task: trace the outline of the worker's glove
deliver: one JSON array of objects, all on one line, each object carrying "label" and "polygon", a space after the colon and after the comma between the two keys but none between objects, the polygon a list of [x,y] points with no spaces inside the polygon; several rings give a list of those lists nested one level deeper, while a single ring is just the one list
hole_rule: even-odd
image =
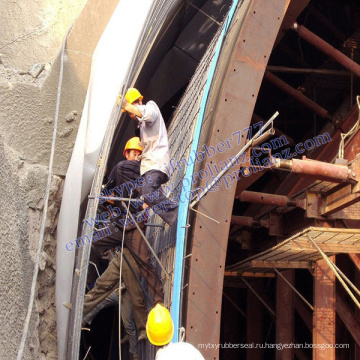
[{"label": "worker's glove", "polygon": [[[122,98],[122,95],[120,95],[122,94],[118,95],[116,102],[117,106],[120,106]],[[128,102],[129,101],[125,98],[124,97],[122,104],[122,107],[123,109]]]},{"label": "worker's glove", "polygon": [[120,95],[118,95],[116,102],[117,106],[120,106],[121,101],[122,97],[121,93]]}]

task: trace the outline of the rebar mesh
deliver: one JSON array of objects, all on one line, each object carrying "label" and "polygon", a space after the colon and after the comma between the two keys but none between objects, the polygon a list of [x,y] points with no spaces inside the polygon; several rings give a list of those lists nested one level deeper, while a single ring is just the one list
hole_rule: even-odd
[{"label": "rebar mesh", "polygon": [[[203,95],[206,82],[207,82],[210,64],[214,56],[218,39],[221,32],[221,28],[219,28],[197,68],[175,112],[172,117],[168,131],[170,152],[173,166],[171,177],[165,188],[169,190],[168,197],[176,197],[181,194],[183,180],[186,172],[186,164],[190,156],[190,151],[193,140],[193,136]],[[149,228],[147,232],[147,237],[153,244],[154,249],[173,280],[174,267],[176,234],[176,224],[170,227],[166,224],[164,230],[161,228]],[[165,274],[162,274],[165,296],[165,304],[170,307],[172,296],[172,281],[167,280]],[[151,222],[154,224],[162,224],[163,222],[158,216]]]}]

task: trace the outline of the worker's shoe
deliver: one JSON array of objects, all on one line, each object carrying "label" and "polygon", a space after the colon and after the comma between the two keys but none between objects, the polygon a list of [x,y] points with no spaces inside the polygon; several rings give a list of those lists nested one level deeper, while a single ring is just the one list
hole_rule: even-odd
[{"label": "worker's shoe", "polygon": [[138,337],[138,341],[146,340],[147,338],[146,331],[144,330],[142,331],[141,331]]},{"label": "worker's shoe", "polygon": [[66,309],[71,310],[72,310],[72,304],[71,303],[63,302],[63,305]]}]

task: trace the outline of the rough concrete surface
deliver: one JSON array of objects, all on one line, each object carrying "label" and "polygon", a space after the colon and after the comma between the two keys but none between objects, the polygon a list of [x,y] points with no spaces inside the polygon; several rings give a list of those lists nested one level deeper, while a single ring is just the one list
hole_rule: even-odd
[{"label": "rough concrete surface", "polygon": [[28,305],[40,230],[47,180],[60,68],[60,52],[64,36],[72,23],[77,19],[75,25],[67,38],[61,94],[52,182],[47,215],[44,242],[42,250],[35,298],[23,359],[57,360],[55,294],[56,250],[56,229],[65,175],[70,160],[80,121],[90,74],[92,55],[99,39],[119,0],[34,0],[18,1],[0,0],[0,200],[0,287],[0,359],[16,359],[22,335]]},{"label": "rough concrete surface", "polygon": [[[60,64],[59,54],[63,38],[67,30],[79,13],[86,1],[56,0],[38,0],[16,1],[0,0],[0,143],[0,286],[0,359],[16,359],[21,339],[28,305],[36,252],[38,247],[39,235],[47,179]],[[57,359],[56,337],[55,292],[56,227],[61,198],[63,182],[75,139],[86,92],[86,78],[79,83],[74,63],[69,61],[66,55],[60,110],[56,151],[43,248],[40,262],[35,303],[34,304],[23,359]],[[86,54],[87,68],[90,69],[91,55]]]},{"label": "rough concrete surface", "polygon": [[[19,348],[25,318],[29,299],[36,250],[38,242],[47,170],[44,165],[29,164],[21,158],[19,154],[4,143],[0,136],[0,199],[0,224],[2,235],[0,239],[0,282],[1,286],[0,299],[0,321],[2,325],[0,329],[0,359],[15,359]],[[54,175],[51,188],[50,205],[43,249],[41,260],[38,285],[38,294],[30,324],[29,333],[23,359],[56,359],[56,341],[54,337],[56,324],[54,314],[55,253],[56,245],[53,232],[59,208],[62,179]]]},{"label": "rough concrete surface", "polygon": [[59,50],[59,46],[65,33],[86,2],[85,0],[71,1],[73,0],[37,0],[17,1],[1,0],[0,26],[0,51],[3,55],[3,61],[7,67],[18,68],[24,70],[37,63],[46,63],[55,57]]}]

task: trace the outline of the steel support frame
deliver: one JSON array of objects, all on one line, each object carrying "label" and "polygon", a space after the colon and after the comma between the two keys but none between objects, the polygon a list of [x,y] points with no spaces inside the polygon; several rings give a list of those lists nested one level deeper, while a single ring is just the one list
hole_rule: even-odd
[{"label": "steel support frame", "polygon": [[251,191],[242,191],[237,197],[240,201],[245,202],[257,203],[262,204],[272,205],[282,207],[283,207],[291,206],[296,207],[300,205],[296,202],[285,196],[266,193],[257,192]]},{"label": "steel support frame", "polygon": [[332,164],[324,162],[313,160],[307,159],[304,156],[303,159],[299,159],[285,160],[278,162],[276,166],[279,169],[288,170],[294,173],[311,177],[321,180],[338,183],[349,181],[355,181],[354,179],[356,176],[356,172],[352,172],[347,166],[341,165]]},{"label": "steel support frame", "polygon": [[[358,254],[348,254],[351,255],[352,260],[356,266],[355,273],[355,286],[358,288],[360,288],[360,255]],[[360,346],[356,345],[355,346],[355,351],[354,360],[360,360]],[[355,316],[358,318],[356,319],[360,319],[360,310],[358,309],[355,310]]]},{"label": "steel support frame", "polygon": [[[247,321],[246,344],[263,344],[263,305],[251,290],[247,289]],[[246,360],[261,360],[263,357],[263,349],[259,348],[250,349],[250,348],[246,350]],[[251,285],[257,293],[262,293],[263,282],[258,280]]]},{"label": "steel support frame", "polygon": [[[349,113],[339,128],[333,133],[331,135],[332,140],[321,147],[319,147],[319,151],[315,156],[317,161],[331,162],[337,156],[340,140],[340,134],[348,132],[354,125],[358,118],[358,107],[354,106]],[[314,182],[314,179],[309,177],[303,177],[299,178],[297,174],[290,173],[282,184],[278,188],[275,193],[281,195],[286,195],[289,197],[293,196],[304,190]],[[356,154],[360,152],[360,133],[358,132],[345,148],[345,158],[350,161],[355,159]],[[271,210],[271,206],[265,206],[260,212],[257,217],[258,218],[262,216]],[[240,187],[241,180],[238,185],[238,194],[247,187]],[[318,194],[312,193],[316,196]],[[309,206],[307,210],[309,212]],[[315,215],[310,217],[316,217]]]},{"label": "steel support frame", "polygon": [[[360,286],[360,254],[348,254],[355,267],[355,285],[359,290]],[[354,359],[356,360],[360,360],[360,346],[356,344],[355,347]],[[355,315],[357,319],[360,319],[360,311],[357,307],[355,310]]]},{"label": "steel support frame", "polygon": [[[209,97],[207,111],[215,109],[211,118],[213,130],[209,138],[205,140],[207,146],[216,146],[220,139],[226,139],[231,137],[233,133],[249,126],[265,69],[281,24],[291,0],[270,0],[265,2],[260,0],[245,0],[236,15],[218,64],[222,71],[218,71]],[[225,263],[230,222],[236,187],[235,181],[229,189],[221,186],[217,191],[210,192],[198,205],[198,210],[210,216],[215,217],[219,224],[196,213],[188,240],[192,245],[188,276],[187,297],[184,302],[184,313],[186,328],[187,340],[196,346],[201,343],[219,343],[220,335],[221,306]],[[219,349],[209,349],[203,351],[204,358],[216,360],[219,358]],[[234,154],[229,153],[225,154],[218,153],[210,159],[219,163],[237,153],[233,150]],[[239,14],[245,11],[246,15],[240,19]],[[245,139],[239,146],[245,146]]]},{"label": "steel support frame", "polygon": [[266,80],[287,94],[292,97],[300,103],[316,114],[325,119],[328,119],[332,121],[332,119],[327,110],[323,108],[319,105],[310,99],[294,88],[289,85],[284,81],[279,78],[267,70],[265,73],[264,79]]},{"label": "steel support frame", "polygon": [[353,73],[360,78],[360,65],[338,50],[302,25],[300,25],[295,22],[291,28],[296,31],[299,36],[300,37],[305,40],[324,53],[328,56],[332,58],[341,65]]},{"label": "steel support frame", "polygon": [[[279,276],[277,276],[276,283],[276,343],[287,344],[294,343],[294,296],[296,296],[288,284]],[[293,359],[294,351],[291,347],[282,349],[276,350],[276,360],[284,360]],[[287,270],[282,272],[282,274],[293,286],[295,282],[295,270]]]},{"label": "steel support frame", "polygon": [[[318,260],[315,265],[314,288],[314,302],[313,325],[313,344],[335,344],[335,325],[336,305],[335,282],[335,274],[331,268],[328,265],[325,260]],[[322,350],[320,346],[313,349],[313,360],[335,360],[335,348],[326,348]],[[334,262],[336,256],[332,256],[330,259]]]},{"label": "steel support frame", "polygon": [[354,340],[357,348],[360,346],[360,326],[359,322],[350,307],[343,298],[344,297],[337,292],[336,297],[336,311],[339,316],[347,329]]}]

